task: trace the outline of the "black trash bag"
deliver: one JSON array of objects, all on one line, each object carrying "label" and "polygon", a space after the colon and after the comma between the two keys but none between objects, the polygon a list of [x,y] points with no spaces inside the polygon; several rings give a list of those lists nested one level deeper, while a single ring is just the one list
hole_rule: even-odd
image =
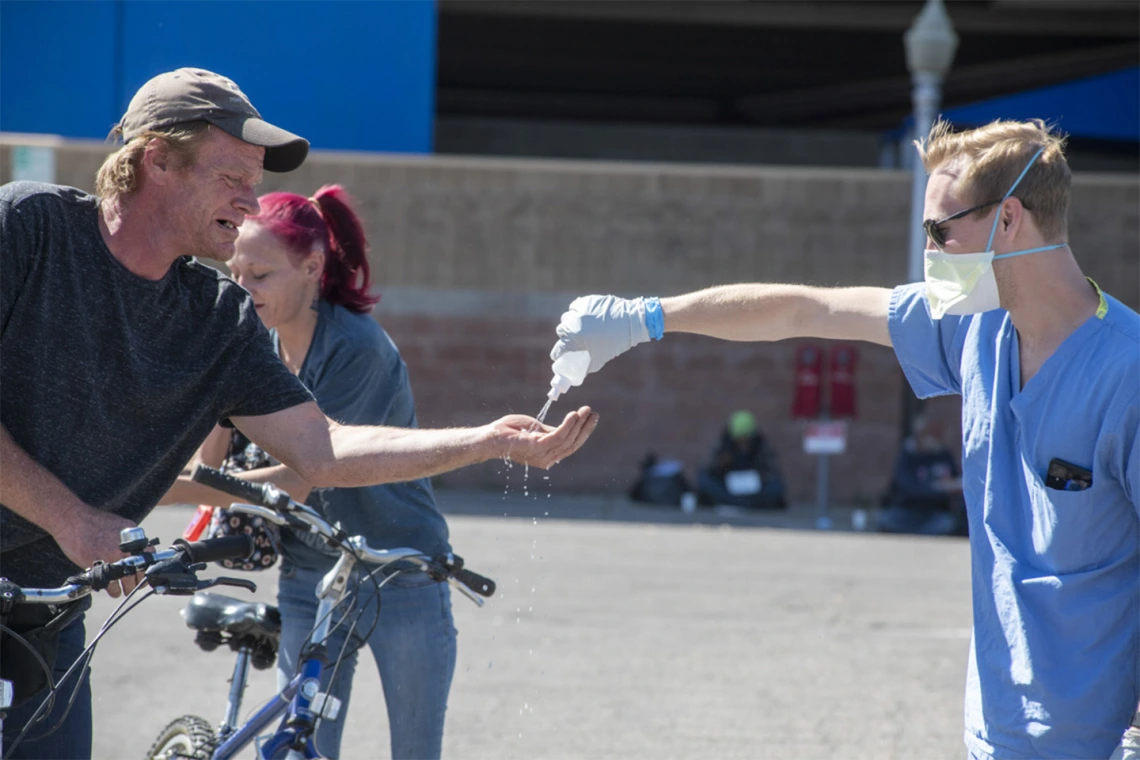
[{"label": "black trash bag", "polygon": [[629,496],[632,500],[645,503],[680,507],[684,494],[693,491],[683,472],[683,464],[678,460],[667,459],[659,461],[655,453],[649,452],[640,465],[640,475],[629,491]]}]

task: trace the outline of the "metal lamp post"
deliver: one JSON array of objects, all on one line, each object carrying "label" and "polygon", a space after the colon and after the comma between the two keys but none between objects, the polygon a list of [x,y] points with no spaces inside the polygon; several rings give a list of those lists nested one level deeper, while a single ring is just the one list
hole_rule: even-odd
[{"label": "metal lamp post", "polygon": [[[937,115],[941,97],[941,84],[953,61],[959,40],[942,0],[928,0],[904,36],[907,64],[913,83],[914,136],[923,140],[928,134]],[[925,234],[922,227],[926,177],[922,161],[915,159],[913,168],[912,201],[908,276],[910,282],[922,281],[924,275],[923,252],[925,245]]]},{"label": "metal lamp post", "polygon": [[[939,110],[942,81],[952,64],[958,43],[958,37],[948,16],[942,0],[928,0],[904,36],[907,64],[913,83],[912,98],[914,114],[914,134],[916,139],[925,139],[929,133]],[[908,282],[918,282],[924,280],[924,263],[925,233],[922,226],[927,176],[922,162],[915,155],[912,167],[912,193],[908,256]],[[921,404],[904,380],[903,386],[901,439],[905,440],[910,433],[913,417],[921,410]]]}]

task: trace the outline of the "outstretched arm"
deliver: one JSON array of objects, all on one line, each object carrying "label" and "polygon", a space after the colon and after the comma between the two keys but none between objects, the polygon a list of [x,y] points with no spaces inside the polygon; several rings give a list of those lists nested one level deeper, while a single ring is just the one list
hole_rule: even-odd
[{"label": "outstretched arm", "polygon": [[844,340],[858,340],[891,346],[888,328],[890,289],[873,287],[823,288],[795,285],[763,284],[739,284],[715,287],[679,296],[661,299],[665,332],[695,333],[735,341],[776,341],[791,338],[811,337]]},{"label": "outstretched arm", "polygon": [[514,414],[481,427],[431,430],[378,426],[341,425],[327,418],[312,401],[268,415],[232,418],[235,426],[313,487],[354,487],[424,478],[498,457],[546,468],[577,451],[597,425],[597,417],[587,406],[569,414],[558,428],[542,425],[532,418]]},{"label": "outstretched arm", "polygon": [[888,323],[891,290],[877,287],[829,288],[774,284],[742,284],[721,286],[663,299],[627,299],[614,296],[585,296],[573,301],[556,329],[559,339],[550,353],[554,361],[567,352],[586,351],[590,354],[589,371],[595,372],[612,359],[640,343],[661,338],[665,332],[687,332],[736,341],[769,341],[805,337],[866,341],[891,346]]}]

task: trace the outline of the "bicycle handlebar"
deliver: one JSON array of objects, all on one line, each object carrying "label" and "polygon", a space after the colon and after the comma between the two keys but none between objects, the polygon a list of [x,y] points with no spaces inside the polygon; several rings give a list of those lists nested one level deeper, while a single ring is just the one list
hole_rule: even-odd
[{"label": "bicycle handlebar", "polygon": [[496,589],[496,585],[494,581],[478,574],[465,568],[460,568],[452,572],[452,576],[458,581],[472,590],[476,593],[488,598],[492,596]]},{"label": "bicycle handlebar", "polygon": [[199,464],[192,475],[191,480],[250,503],[273,509],[286,508],[291,500],[289,495],[271,483],[261,484],[240,479],[208,466]]},{"label": "bicycle handlebar", "polygon": [[253,553],[254,548],[253,539],[249,535],[241,534],[213,538],[192,542],[187,542],[182,539],[178,539],[173,543],[185,551],[190,563],[213,562],[229,559],[245,559]]},{"label": "bicycle handlebar", "polygon": [[112,582],[170,560],[178,560],[189,566],[197,563],[246,557],[254,550],[252,539],[244,534],[189,542],[178,539],[171,548],[152,552],[143,552],[109,563],[98,563],[91,568],[69,578],[67,584],[56,588],[22,588],[6,580],[0,581],[5,603],[48,604],[62,604],[80,599],[94,591],[104,590]]},{"label": "bicycle handlebar", "polygon": [[379,550],[369,547],[366,538],[359,536],[348,536],[339,527],[331,524],[309,506],[292,500],[289,495],[272,484],[257,484],[237,478],[200,463],[191,477],[194,481],[253,503],[234,503],[229,506],[231,510],[260,517],[279,526],[289,526],[322,536],[329,543],[335,546],[347,546],[357,558],[369,564],[384,565],[399,561],[410,561],[438,580],[455,580],[463,591],[471,591],[485,597],[493,596],[496,588],[494,581],[464,568],[462,558],[451,554],[439,559],[430,557],[417,550],[405,548]]}]

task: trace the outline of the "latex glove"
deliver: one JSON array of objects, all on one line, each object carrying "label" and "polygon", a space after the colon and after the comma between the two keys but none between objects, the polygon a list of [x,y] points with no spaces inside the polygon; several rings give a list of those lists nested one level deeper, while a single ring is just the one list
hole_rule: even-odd
[{"label": "latex glove", "polygon": [[1120,744],[1111,756],[1110,760],[1138,760],[1140,757],[1140,727],[1133,726],[1128,729],[1123,736]]},{"label": "latex glove", "polygon": [[656,312],[656,338],[660,340],[662,327],[658,299],[626,299],[611,295],[591,295],[575,299],[563,315],[555,331],[559,337],[550,354],[552,361],[558,359],[563,353],[586,350],[591,358],[589,373],[596,372],[612,359],[651,338],[650,328],[647,324],[647,312]]}]

